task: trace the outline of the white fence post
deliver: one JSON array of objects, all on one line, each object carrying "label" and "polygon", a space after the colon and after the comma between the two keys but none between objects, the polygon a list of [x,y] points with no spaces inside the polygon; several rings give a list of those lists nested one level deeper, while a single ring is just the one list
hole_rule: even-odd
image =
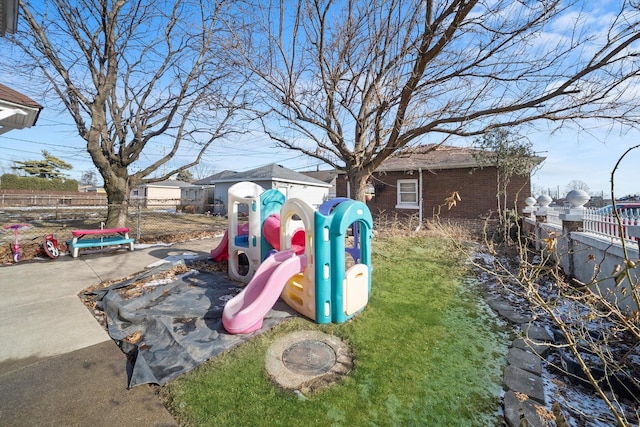
[{"label": "white fence post", "polygon": [[640,224],[638,223],[640,220],[636,218],[636,225],[631,225],[633,226],[628,227],[628,234],[630,239],[634,238],[637,240],[639,255],[640,253]]},{"label": "white fence post", "polygon": [[534,214],[536,219],[536,228],[535,235],[536,241],[535,246],[536,250],[540,250],[542,245],[541,240],[542,242],[541,234],[542,230],[539,224],[547,222],[548,206],[553,200],[550,196],[543,194],[538,197],[536,201],[539,207],[535,210]]},{"label": "white fence post", "polygon": [[633,286],[640,280],[640,269],[636,268],[630,269],[631,280],[624,278],[621,282],[611,273],[625,263],[627,259],[633,260],[640,259],[640,237],[640,209],[635,209],[622,215],[625,240],[631,243],[626,253],[621,247],[620,236],[606,235],[605,232],[617,231],[618,227],[616,223],[612,222],[611,215],[604,210],[591,208],[585,208],[575,203],[561,209],[558,218],[562,220],[562,232],[549,220],[547,224],[540,221],[533,222],[529,218],[529,223],[535,226],[536,247],[540,250],[544,245],[543,239],[549,236],[549,231],[559,233],[557,238],[555,252],[561,267],[565,273],[583,283],[587,284],[623,310],[638,310],[638,306],[631,295]]},{"label": "white fence post", "polygon": [[568,245],[567,252],[567,273],[573,277],[575,276],[574,251],[574,243],[571,233],[581,231],[583,227],[585,211],[584,205],[590,200],[590,196],[583,190],[572,190],[567,194],[566,199],[569,203],[569,206],[564,213],[560,214],[559,218],[562,222],[563,235],[566,236]]}]

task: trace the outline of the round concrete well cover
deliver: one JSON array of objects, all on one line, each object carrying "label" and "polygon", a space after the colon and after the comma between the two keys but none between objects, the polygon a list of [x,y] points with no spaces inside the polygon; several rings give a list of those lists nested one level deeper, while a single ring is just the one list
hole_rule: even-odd
[{"label": "round concrete well cover", "polygon": [[336,361],[336,355],[332,347],[328,344],[322,341],[316,340],[304,340],[295,342],[285,349],[282,355],[282,359],[285,367],[295,373],[307,375],[316,375],[326,373],[332,368]]},{"label": "round concrete well cover", "polygon": [[318,331],[299,331],[287,335],[277,340],[269,347],[266,357],[266,369],[275,382],[285,389],[298,390],[305,392],[310,391],[319,387],[329,385],[348,373],[352,366],[352,359],[347,346],[335,336],[328,335]]}]

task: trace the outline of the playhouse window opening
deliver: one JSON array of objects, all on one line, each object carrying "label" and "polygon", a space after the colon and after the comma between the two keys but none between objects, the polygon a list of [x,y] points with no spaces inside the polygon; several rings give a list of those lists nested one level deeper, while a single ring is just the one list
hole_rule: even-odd
[{"label": "playhouse window opening", "polygon": [[237,213],[238,219],[247,221],[248,220],[249,210],[249,205],[246,203],[237,203]]}]

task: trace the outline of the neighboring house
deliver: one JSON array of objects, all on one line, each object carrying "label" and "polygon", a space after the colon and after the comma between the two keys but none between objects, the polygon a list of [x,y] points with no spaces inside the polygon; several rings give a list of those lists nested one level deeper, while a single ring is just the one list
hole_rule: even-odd
[{"label": "neighboring house", "polygon": [[4,85],[0,84],[0,135],[5,133],[14,129],[22,129],[31,127],[35,124],[40,113],[43,107],[39,104],[28,97]]},{"label": "neighboring house", "polygon": [[[472,219],[483,218],[498,209],[498,201],[497,168],[493,166],[481,166],[474,155],[478,150],[448,146],[440,146],[431,152],[428,145],[400,152],[385,160],[372,176],[366,192],[374,195],[367,203],[373,215],[381,214],[416,215],[420,219],[430,218],[437,214],[442,218],[459,218]],[[507,191],[507,209],[520,209],[524,207],[524,199],[531,195],[530,173],[512,176]],[[339,197],[350,197],[350,191],[347,178],[342,172],[338,175],[336,192]],[[461,200],[449,210],[446,201],[456,191]],[[543,157],[533,157],[532,162],[537,165],[543,161]]]},{"label": "neighboring house", "polygon": [[194,185],[215,185],[214,199],[223,204],[226,213],[228,198],[228,189],[233,185],[239,182],[248,181],[259,185],[265,189],[276,189],[283,193],[286,198],[299,198],[316,207],[328,199],[330,184],[289,169],[277,164],[273,163],[268,165],[242,172],[238,172],[226,170],[195,182]]},{"label": "neighboring house", "polygon": [[216,203],[215,198],[215,186],[205,185],[192,185],[181,188],[181,204],[185,212],[194,213],[207,213],[218,215],[223,215],[227,213],[223,211],[221,203]]},{"label": "neighboring house", "polygon": [[[39,114],[43,107],[39,104],[28,97],[0,83],[0,135],[14,129],[21,129],[31,127],[36,123]],[[4,37],[6,33],[13,34],[16,32],[18,23],[18,0],[0,0],[0,37]]]},{"label": "neighboring house", "polygon": [[87,185],[79,185],[78,188],[78,192],[83,193],[89,193],[106,194],[106,190],[101,186]]},{"label": "neighboring house", "polygon": [[17,31],[18,17],[18,0],[0,0],[0,37],[4,36],[6,33],[13,34]]},{"label": "neighboring house", "polygon": [[301,172],[301,173],[312,178],[317,179],[326,183],[330,185],[328,196],[328,200],[336,197],[336,179],[339,173],[334,169],[331,170],[304,171]]},{"label": "neighboring house", "polygon": [[177,207],[181,202],[181,188],[191,186],[191,183],[171,179],[154,183],[138,185],[131,190],[130,196],[132,205],[139,205],[145,207]]}]

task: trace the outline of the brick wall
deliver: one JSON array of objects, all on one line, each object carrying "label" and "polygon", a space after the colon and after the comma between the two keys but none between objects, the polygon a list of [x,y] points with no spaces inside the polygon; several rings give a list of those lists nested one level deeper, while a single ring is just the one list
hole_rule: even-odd
[{"label": "brick wall", "polygon": [[[440,218],[456,218],[473,219],[486,217],[489,212],[498,210],[497,199],[496,168],[473,169],[465,168],[433,171],[423,171],[423,219],[431,218],[440,205],[444,205],[446,197],[457,191],[461,199],[450,211],[445,204],[440,210]],[[397,180],[402,179],[419,179],[419,173],[415,171],[411,176],[401,172],[388,172],[380,174],[376,173],[373,180],[376,190],[375,197],[367,203],[374,216],[382,212],[396,212],[401,215],[418,215],[418,209],[396,209],[397,197]],[[519,212],[524,206],[524,199],[530,195],[530,178],[522,176],[513,176],[508,191],[508,203],[507,208],[513,209],[517,200],[517,208]],[[347,182],[341,174],[336,181],[336,191],[337,197],[347,197]]]}]

